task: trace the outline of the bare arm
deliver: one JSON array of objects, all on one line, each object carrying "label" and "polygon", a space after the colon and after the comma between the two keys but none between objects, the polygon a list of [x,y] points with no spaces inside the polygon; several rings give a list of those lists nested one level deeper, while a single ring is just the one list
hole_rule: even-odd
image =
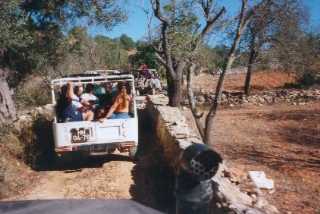
[{"label": "bare arm", "polygon": [[72,99],[72,97],[74,97],[73,85],[72,82],[68,82],[67,85],[67,90],[66,97],[70,99]]},{"label": "bare arm", "polygon": [[119,97],[118,99],[117,97],[114,103],[109,110],[106,116],[106,118],[110,118],[113,113],[117,108],[120,103],[119,101]]},{"label": "bare arm", "polygon": [[91,106],[90,102],[83,100],[82,99],[81,104],[82,104],[87,107],[92,107],[92,104]]}]

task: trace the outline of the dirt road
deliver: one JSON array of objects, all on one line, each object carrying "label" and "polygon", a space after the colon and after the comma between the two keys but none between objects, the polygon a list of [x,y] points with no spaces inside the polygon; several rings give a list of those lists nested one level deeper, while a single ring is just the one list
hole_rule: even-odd
[{"label": "dirt road", "polygon": [[[78,154],[73,154],[57,159],[55,163],[46,168],[36,171],[32,171],[32,179],[27,179],[34,181],[26,188],[15,187],[15,192],[14,196],[2,198],[3,201],[39,200],[48,199],[130,199],[147,206],[165,212],[172,209],[173,195],[173,176],[170,170],[166,165],[160,154],[159,149],[153,138],[150,127],[139,127],[139,137],[138,160],[134,162],[130,159],[127,153],[122,153],[116,152],[113,154],[104,156],[88,157]],[[142,126],[149,123],[141,122]]]},{"label": "dirt road", "polygon": [[91,199],[131,199],[130,188],[134,183],[131,174],[135,164],[124,154],[118,154],[105,157],[97,157],[82,159],[78,157],[63,163],[67,165],[58,167],[50,171],[40,172],[40,178],[37,183],[36,183],[21,195],[8,199],[11,200],[26,200],[49,199],[78,199],[82,198]]}]

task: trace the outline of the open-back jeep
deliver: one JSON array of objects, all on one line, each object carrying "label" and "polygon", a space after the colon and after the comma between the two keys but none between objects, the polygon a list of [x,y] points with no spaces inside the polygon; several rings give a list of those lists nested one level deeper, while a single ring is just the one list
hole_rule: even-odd
[{"label": "open-back jeep", "polygon": [[[91,155],[96,155],[113,153],[117,149],[121,152],[125,152],[129,151],[129,156],[133,157],[135,155],[138,143],[138,122],[136,104],[134,96],[130,105],[130,118],[124,119],[107,119],[102,121],[78,121],[74,122],[66,121],[60,118],[58,110],[56,110],[56,114],[53,123],[53,129],[55,145],[55,150],[57,154],[76,151],[81,151]],[[133,75],[127,74],[122,74],[117,71],[90,71],[83,74],[71,76],[53,80],[51,81],[52,97],[52,102],[57,106],[58,98],[63,99],[61,92],[63,87],[69,82],[73,82],[75,85],[80,83],[85,86],[89,84],[102,88],[102,84],[113,84],[115,85],[120,82],[126,82],[130,87],[132,97],[135,94],[134,79]],[[103,92],[98,96],[103,97]]]}]

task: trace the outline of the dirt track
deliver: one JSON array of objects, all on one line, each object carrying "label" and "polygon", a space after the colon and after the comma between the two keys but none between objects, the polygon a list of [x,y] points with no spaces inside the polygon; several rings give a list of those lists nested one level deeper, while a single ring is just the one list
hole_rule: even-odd
[{"label": "dirt track", "polygon": [[9,199],[10,200],[27,200],[50,199],[78,199],[83,198],[116,199],[128,199],[132,198],[130,194],[130,187],[134,184],[131,173],[135,164],[130,161],[128,157],[124,155],[112,155],[108,157],[100,158],[86,158],[86,160],[78,158],[75,158],[73,163],[67,162],[65,167],[54,169],[51,171],[40,172],[40,180],[31,187],[23,194]]},{"label": "dirt track", "polygon": [[154,141],[150,127],[142,127],[147,124],[140,121],[139,136],[138,161],[134,162],[130,159],[127,153],[123,153],[115,152],[115,154],[104,156],[88,157],[78,154],[73,154],[57,159],[55,163],[46,168],[32,172],[34,182],[28,187],[20,191],[16,191],[15,196],[3,198],[0,200],[7,201],[36,200],[51,199],[130,199],[150,207],[163,211],[172,210],[173,194],[173,177],[171,172],[161,157],[159,149]]}]

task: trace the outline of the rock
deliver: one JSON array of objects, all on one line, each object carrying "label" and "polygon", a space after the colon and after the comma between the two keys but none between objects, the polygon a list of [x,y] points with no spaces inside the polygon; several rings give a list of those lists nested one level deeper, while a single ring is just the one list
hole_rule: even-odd
[{"label": "rock", "polygon": [[269,96],[265,96],[264,99],[268,104],[272,104],[274,101],[273,97],[268,95]]},{"label": "rock", "polygon": [[267,200],[262,197],[258,197],[257,201],[255,205],[256,207],[261,209],[265,211],[267,213],[279,213],[279,212],[276,207],[273,206],[268,203]]},{"label": "rock", "polygon": [[197,99],[197,102],[201,104],[205,103],[206,100],[204,96],[200,95],[201,96],[197,96],[196,101]]},{"label": "rock", "polygon": [[184,105],[189,105],[189,103],[188,99],[186,99],[181,103]]},{"label": "rock", "polygon": [[265,103],[265,99],[262,97],[258,97],[258,103],[262,104]]},{"label": "rock", "polygon": [[274,188],[274,184],[273,180],[269,179],[267,179],[265,173],[262,171],[249,171],[249,176],[250,178],[253,182],[257,188],[266,189],[272,189]]}]

